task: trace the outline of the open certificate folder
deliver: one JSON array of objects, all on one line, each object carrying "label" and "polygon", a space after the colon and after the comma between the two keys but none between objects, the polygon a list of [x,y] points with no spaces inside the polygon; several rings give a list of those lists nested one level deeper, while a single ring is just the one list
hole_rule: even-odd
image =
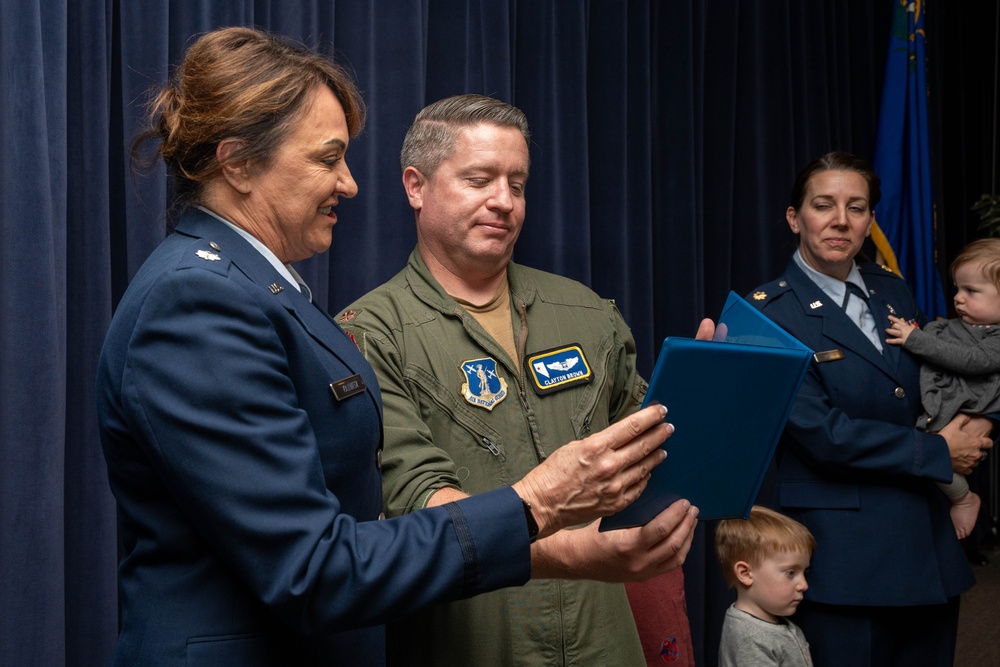
[{"label": "open certificate folder", "polygon": [[639,498],[623,511],[601,519],[600,531],[644,525],[675,501],[683,497],[699,508],[699,519],[748,517],[808,366],[813,352],[736,294],[731,292],[721,315],[713,341],[699,341],[687,338],[669,337],[663,343],[643,405],[657,402],[669,408],[667,418],[676,429],[663,445],[669,457],[652,471],[651,480]]}]

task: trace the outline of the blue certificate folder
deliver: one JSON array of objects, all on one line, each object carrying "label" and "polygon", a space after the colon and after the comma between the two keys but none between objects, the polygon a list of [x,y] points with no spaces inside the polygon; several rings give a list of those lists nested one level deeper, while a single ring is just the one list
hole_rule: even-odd
[{"label": "blue certificate folder", "polygon": [[669,457],[652,471],[651,479],[641,496],[623,511],[601,519],[600,531],[644,525],[679,498],[686,498],[699,508],[699,519],[748,517],[808,366],[813,352],[736,294],[731,291],[711,342],[669,336],[663,343],[643,405],[658,402],[668,407],[667,420],[675,425],[675,432],[663,443]]}]

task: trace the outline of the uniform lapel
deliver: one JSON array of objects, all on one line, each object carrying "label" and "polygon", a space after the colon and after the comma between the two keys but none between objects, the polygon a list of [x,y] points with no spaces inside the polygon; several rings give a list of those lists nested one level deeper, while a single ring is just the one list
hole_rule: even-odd
[{"label": "uniform lapel", "polygon": [[261,288],[270,292],[276,301],[286,308],[316,342],[338,358],[345,366],[362,375],[370,388],[376,386],[374,376],[355,345],[329,315],[302,295],[297,286],[292,284],[273,267],[264,256],[237,233],[211,215],[199,210],[194,210],[186,215],[175,231],[216,243],[220,250],[244,275]]},{"label": "uniform lapel", "polygon": [[[898,357],[898,350],[892,361],[887,360],[857,326],[848,318],[840,307],[792,262],[786,273],[786,278],[792,287],[805,315],[816,318],[820,318],[822,334],[844,350],[855,354],[891,377],[895,377],[895,373]],[[880,303],[877,309],[871,302],[869,303],[877,323],[879,320],[884,305]],[[884,341],[883,331],[883,348],[890,347]]]},{"label": "uniform lapel", "polygon": [[891,345],[886,342],[886,329],[889,324],[888,316],[896,313],[889,302],[887,302],[878,289],[869,296],[869,307],[875,320],[877,330],[881,338],[883,349],[882,358],[894,374],[898,369],[900,357],[900,347],[896,345]]}]

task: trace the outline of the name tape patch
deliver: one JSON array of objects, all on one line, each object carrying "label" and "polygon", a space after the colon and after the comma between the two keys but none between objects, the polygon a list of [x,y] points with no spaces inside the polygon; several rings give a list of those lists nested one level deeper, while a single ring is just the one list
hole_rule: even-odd
[{"label": "name tape patch", "polygon": [[566,389],[576,385],[591,382],[592,371],[579,344],[575,343],[531,354],[526,357],[525,362],[532,386],[537,394],[542,395]]}]

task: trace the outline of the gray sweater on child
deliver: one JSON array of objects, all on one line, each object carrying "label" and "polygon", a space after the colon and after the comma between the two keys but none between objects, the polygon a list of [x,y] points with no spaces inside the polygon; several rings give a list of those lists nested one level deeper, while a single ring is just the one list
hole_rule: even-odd
[{"label": "gray sweater on child", "polygon": [[1000,326],[992,325],[984,326],[967,324],[958,319],[929,321],[923,329],[915,329],[907,338],[903,348],[921,359],[921,390],[924,413],[916,426],[925,431],[938,431],[958,413],[982,414],[1000,412]]},{"label": "gray sweater on child", "polygon": [[813,667],[808,645],[800,628],[786,618],[782,618],[780,623],[770,623],[731,606],[727,609],[722,632],[719,661],[720,667],[761,667],[770,666],[793,667]]}]

